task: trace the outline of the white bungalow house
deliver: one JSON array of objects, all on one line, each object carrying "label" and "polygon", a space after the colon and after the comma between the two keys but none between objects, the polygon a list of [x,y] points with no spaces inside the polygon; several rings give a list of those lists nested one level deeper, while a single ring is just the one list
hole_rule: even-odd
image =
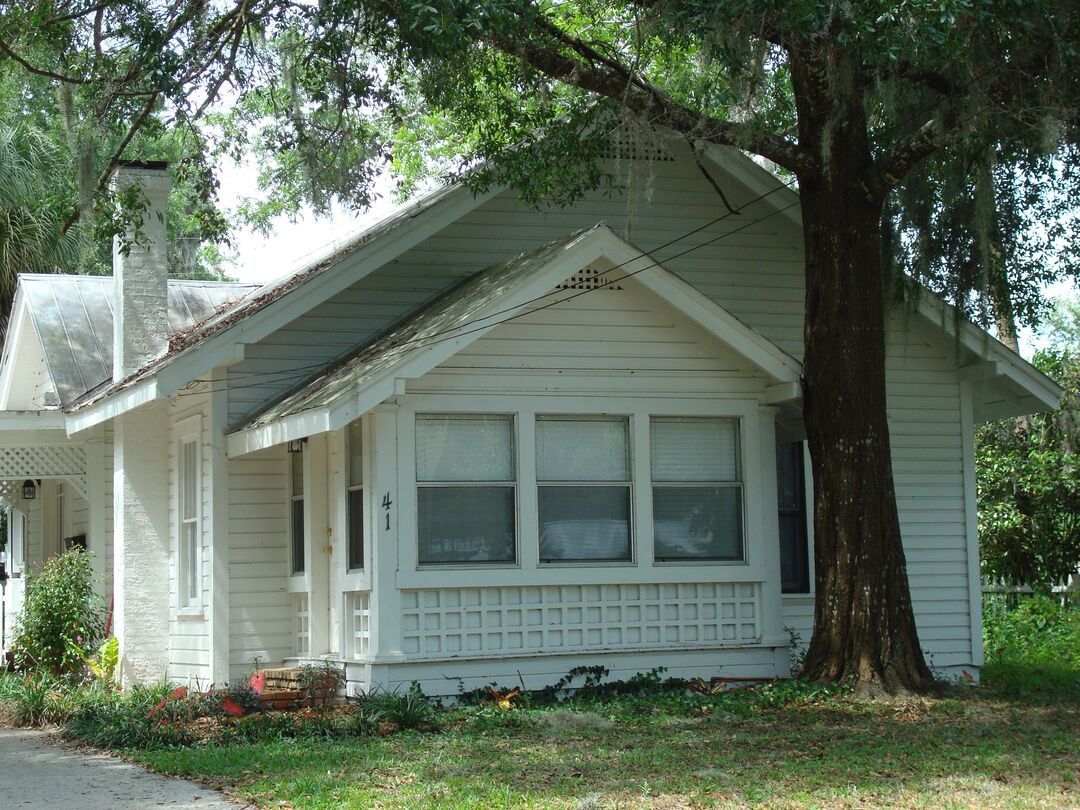
[{"label": "white bungalow house", "polygon": [[[790,627],[808,640],[814,597],[806,464],[801,451],[800,382],[804,298],[801,223],[797,196],[745,156],[727,148],[708,152],[705,167],[739,213],[731,215],[686,148],[626,142],[612,169],[628,180],[623,194],[591,194],[572,207],[537,210],[499,187],[478,196],[458,185],[438,190],[281,281],[260,288],[166,280],[161,242],[168,174],[159,164],[126,165],[115,182],[140,185],[147,196],[149,248],[114,257],[114,277],[22,276],[0,366],[0,475],[10,512],[8,615],[19,605],[22,576],[68,543],[86,543],[122,649],[124,678],[222,683],[251,669],[326,658],[344,663],[352,688],[420,683],[430,695],[496,682],[544,686],[578,665],[602,664],[619,678],[660,666],[679,676],[773,676],[789,672]],[[927,296],[916,305],[897,306],[888,333],[888,390],[896,486],[920,638],[933,666],[946,675],[976,671],[982,661],[973,443],[976,422],[1056,407],[1060,390],[1016,355]]]}]

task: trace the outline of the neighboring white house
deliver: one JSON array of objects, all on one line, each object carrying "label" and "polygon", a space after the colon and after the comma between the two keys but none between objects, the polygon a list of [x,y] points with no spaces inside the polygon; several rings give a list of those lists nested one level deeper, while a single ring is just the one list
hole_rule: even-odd
[{"label": "neighboring white house", "polygon": [[[419,682],[433,695],[521,677],[529,688],[550,684],[576,665],[602,664],[620,678],[661,665],[680,676],[773,676],[789,672],[789,627],[808,640],[813,604],[806,465],[801,452],[800,385],[804,294],[801,225],[797,196],[742,154],[724,148],[707,153],[706,167],[740,213],[731,215],[686,148],[628,143],[611,165],[627,182],[623,194],[591,194],[572,207],[540,210],[521,204],[510,190],[441,189],[371,228],[342,249],[265,288],[166,280],[162,244],[167,172],[155,164],[126,165],[114,181],[142,186],[150,204],[144,228],[151,246],[114,257],[115,277],[22,276],[0,367],[0,476],[11,508],[9,609],[18,604],[23,574],[70,542],[86,543],[122,646],[124,678],[224,683],[252,668],[328,658],[344,663],[355,688]],[[928,297],[916,306],[897,306],[888,331],[888,399],[898,500],[920,639],[932,665],[947,676],[982,664],[972,428],[982,420],[1055,408],[1060,390],[1023,360]]]}]

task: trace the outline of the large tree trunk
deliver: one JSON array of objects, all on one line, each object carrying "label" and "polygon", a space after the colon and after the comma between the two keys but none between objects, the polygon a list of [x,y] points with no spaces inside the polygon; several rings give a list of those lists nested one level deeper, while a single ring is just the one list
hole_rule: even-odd
[{"label": "large tree trunk", "polygon": [[815,582],[816,599],[814,631],[801,674],[817,680],[850,680],[865,694],[927,690],[934,683],[920,648],[912,608],[895,495],[886,407],[884,274],[878,232],[882,202],[866,189],[865,177],[871,162],[860,82],[833,54],[797,64],[793,74],[799,106],[801,141],[815,150],[815,168],[799,177],[806,256],[806,306],[804,376],[804,415],[814,478]]}]

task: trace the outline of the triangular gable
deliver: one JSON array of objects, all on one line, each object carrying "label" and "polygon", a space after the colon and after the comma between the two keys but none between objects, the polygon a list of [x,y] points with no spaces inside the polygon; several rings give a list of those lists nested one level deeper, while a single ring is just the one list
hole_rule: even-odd
[{"label": "triangular gable", "polygon": [[360,348],[353,357],[266,410],[228,438],[228,452],[232,457],[314,434],[339,429],[387,398],[404,391],[404,381],[422,376],[503,323],[539,305],[557,285],[584,268],[606,263],[659,297],[728,346],[793,396],[797,395],[801,364],[602,224],[524,254],[478,274],[451,289],[370,344]]}]

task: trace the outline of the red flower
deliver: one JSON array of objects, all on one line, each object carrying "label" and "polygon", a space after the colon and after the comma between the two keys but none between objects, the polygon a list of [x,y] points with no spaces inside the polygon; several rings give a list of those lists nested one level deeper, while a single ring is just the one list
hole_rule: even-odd
[{"label": "red flower", "polygon": [[152,709],[147,713],[146,718],[150,719],[159,711],[164,707],[166,703],[174,699],[181,698],[187,695],[187,688],[182,686],[176,688],[164,698]]},{"label": "red flower", "polygon": [[250,684],[256,695],[261,694],[265,688],[266,682],[266,676],[261,673],[254,673],[250,679]]},{"label": "red flower", "polygon": [[221,705],[222,709],[228,714],[235,717],[240,717],[244,715],[244,709],[229,697],[226,697],[222,700]]}]

